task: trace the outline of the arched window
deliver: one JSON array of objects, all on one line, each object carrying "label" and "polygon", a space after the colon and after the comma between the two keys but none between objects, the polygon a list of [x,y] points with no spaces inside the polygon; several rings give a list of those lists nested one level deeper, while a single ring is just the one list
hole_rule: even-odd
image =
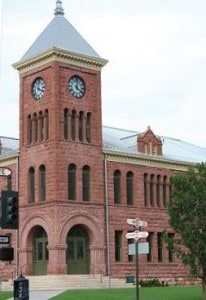
[{"label": "arched window", "polygon": [[35,200],[35,171],[33,167],[30,167],[28,174],[28,201],[30,202],[34,202]]},{"label": "arched window", "polygon": [[36,113],[34,113],[33,118],[33,139],[34,143],[37,143],[38,139],[38,128],[37,117]]},{"label": "arched window", "polygon": [[44,165],[41,165],[39,168],[39,200],[41,201],[45,201],[46,199],[46,170]]},{"label": "arched window", "polygon": [[76,200],[76,168],[75,164],[70,164],[68,168],[68,199],[71,200]]},{"label": "arched window", "polygon": [[154,206],[154,177],[153,173],[150,177],[150,205],[153,206]]},{"label": "arched window", "polygon": [[65,109],[64,110],[64,139],[68,139],[68,117],[69,113],[67,108]]},{"label": "arched window", "polygon": [[72,111],[71,120],[71,138],[74,142],[75,139],[76,131],[76,111],[74,110]]},{"label": "arched window", "polygon": [[127,196],[127,205],[133,205],[133,177],[134,177],[132,172],[130,170],[127,174],[126,179]]},{"label": "arched window", "polygon": [[43,141],[44,137],[44,121],[42,112],[40,112],[38,118],[39,116],[39,123],[38,121],[39,125],[38,127],[39,131],[39,140],[40,142]]},{"label": "arched window", "polygon": [[148,175],[146,172],[144,175],[144,205],[147,206],[148,206],[148,191],[147,187]]},{"label": "arched window", "polygon": [[87,113],[86,122],[86,139],[89,144],[91,141],[91,113]]},{"label": "arched window", "polygon": [[90,201],[90,167],[88,166],[84,166],[82,172],[82,180],[83,196],[83,201]]},{"label": "arched window", "polygon": [[158,175],[157,178],[156,188],[156,192],[157,206],[160,207],[161,206],[160,193],[160,177],[162,176]]},{"label": "arched window", "polygon": [[47,108],[44,113],[44,136],[45,140],[48,140],[49,136],[49,114]]},{"label": "arched window", "polygon": [[114,179],[113,177],[114,183],[114,203],[116,204],[120,204],[121,200],[121,172],[118,170],[117,169],[114,173]]},{"label": "arched window", "polygon": [[82,141],[83,141],[83,137],[84,139],[83,134],[83,116],[84,116],[83,112],[80,112],[79,117],[79,140]]},{"label": "arched window", "polygon": [[167,199],[167,176],[164,176],[163,181],[163,206],[166,207]]},{"label": "arched window", "polygon": [[32,142],[32,124],[31,115],[29,115],[27,119],[27,132],[28,144],[31,144]]}]

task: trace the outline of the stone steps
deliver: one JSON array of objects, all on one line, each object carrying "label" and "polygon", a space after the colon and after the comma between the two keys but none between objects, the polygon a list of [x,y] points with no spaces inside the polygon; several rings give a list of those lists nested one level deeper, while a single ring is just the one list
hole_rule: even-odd
[{"label": "stone steps", "polygon": [[[115,288],[115,287],[119,288],[134,287],[134,284],[126,283],[124,279],[111,278],[97,274],[95,275],[54,275],[34,276],[30,276],[26,277],[29,281],[29,290],[33,291],[38,290],[58,290],[79,289],[87,289],[110,288]],[[2,282],[2,290],[13,290],[13,281]]]}]

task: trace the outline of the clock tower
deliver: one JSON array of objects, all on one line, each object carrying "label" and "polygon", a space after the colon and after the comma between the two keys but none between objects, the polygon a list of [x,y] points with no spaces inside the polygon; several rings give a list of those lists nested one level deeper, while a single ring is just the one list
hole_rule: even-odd
[{"label": "clock tower", "polygon": [[57,0],[53,19],[28,50],[19,62],[13,65],[19,71],[20,83],[20,139],[19,172],[20,222],[19,267],[24,274],[36,275],[49,274],[81,274],[92,273],[98,269],[105,273],[105,226],[104,193],[101,106],[101,69],[108,62],[101,58],[76,30],[64,16],[62,1]]}]

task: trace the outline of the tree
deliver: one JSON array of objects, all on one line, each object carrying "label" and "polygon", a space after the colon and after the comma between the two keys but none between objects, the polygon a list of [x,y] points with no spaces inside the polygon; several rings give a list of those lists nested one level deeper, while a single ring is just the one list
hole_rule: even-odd
[{"label": "tree", "polygon": [[174,174],[171,178],[172,188],[172,192],[171,199],[168,205],[169,221],[170,224],[174,229],[177,234],[174,241],[174,250],[179,254],[182,259],[183,263],[187,264],[190,268],[192,275],[202,280],[202,299],[206,300],[206,163],[196,164],[196,167],[190,167],[187,172]]}]

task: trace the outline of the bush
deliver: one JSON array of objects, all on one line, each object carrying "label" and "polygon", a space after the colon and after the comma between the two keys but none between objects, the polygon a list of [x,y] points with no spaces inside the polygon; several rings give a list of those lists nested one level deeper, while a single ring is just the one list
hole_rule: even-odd
[{"label": "bush", "polygon": [[157,287],[166,286],[164,282],[161,283],[157,278],[150,278],[152,279],[144,280],[140,280],[140,282],[139,282],[141,287]]}]

